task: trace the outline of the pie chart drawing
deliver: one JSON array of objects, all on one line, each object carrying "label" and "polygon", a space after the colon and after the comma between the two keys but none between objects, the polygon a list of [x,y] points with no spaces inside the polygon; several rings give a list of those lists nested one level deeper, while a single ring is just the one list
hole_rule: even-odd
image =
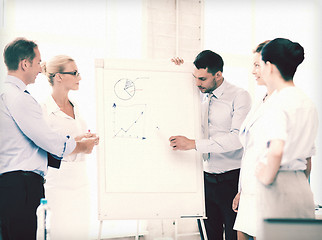
[{"label": "pie chart drawing", "polygon": [[114,87],[114,91],[117,97],[122,100],[128,100],[132,98],[135,94],[135,86],[134,82],[128,79],[124,78],[122,78],[115,83]]}]

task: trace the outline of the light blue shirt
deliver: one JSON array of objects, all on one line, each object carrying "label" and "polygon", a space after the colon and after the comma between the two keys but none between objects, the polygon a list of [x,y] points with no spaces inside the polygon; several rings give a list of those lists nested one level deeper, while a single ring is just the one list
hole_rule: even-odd
[{"label": "light blue shirt", "polygon": [[[243,148],[239,138],[239,130],[243,122],[251,107],[251,97],[247,91],[232,84],[224,80],[222,84],[218,88],[213,91],[214,96],[209,103],[208,128],[209,134],[209,138],[196,140],[196,150],[202,153],[210,153],[210,156],[208,160],[204,162],[204,171],[211,173],[221,173],[240,168],[242,155],[243,155]],[[208,95],[205,94],[202,104],[202,119],[204,119],[204,113],[208,103],[207,99]],[[204,129],[203,124],[202,127]]]},{"label": "light blue shirt", "polygon": [[26,86],[21,80],[13,76],[8,75],[6,80],[0,93],[0,175],[4,173],[19,170],[28,171],[32,171],[43,176],[47,173],[47,152],[61,158],[71,153],[76,148],[76,142],[72,137],[60,135],[51,129],[43,118],[41,106],[37,102],[31,95],[25,92]]}]

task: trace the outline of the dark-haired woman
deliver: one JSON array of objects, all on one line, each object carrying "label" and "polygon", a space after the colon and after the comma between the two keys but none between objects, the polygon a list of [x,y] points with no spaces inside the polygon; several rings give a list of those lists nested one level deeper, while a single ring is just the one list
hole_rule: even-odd
[{"label": "dark-haired woman", "polygon": [[[310,99],[298,88],[294,85],[293,78],[298,66],[304,59],[304,48],[298,43],[293,42],[287,39],[277,38],[266,44],[262,50],[260,64],[261,72],[261,76],[265,82],[268,90],[275,90],[275,93],[271,96],[269,107],[265,109],[265,113],[261,119],[262,128],[257,140],[262,144],[258,157],[258,164],[256,170],[256,176],[259,181],[257,191],[258,201],[257,208],[259,220],[259,224],[263,223],[262,219],[269,218],[314,218],[314,204],[313,195],[306,177],[305,172],[307,168],[307,159],[313,155],[315,150],[315,139],[317,134],[318,124],[318,117],[316,108]],[[261,228],[262,224],[258,226],[258,237],[262,235]]]}]

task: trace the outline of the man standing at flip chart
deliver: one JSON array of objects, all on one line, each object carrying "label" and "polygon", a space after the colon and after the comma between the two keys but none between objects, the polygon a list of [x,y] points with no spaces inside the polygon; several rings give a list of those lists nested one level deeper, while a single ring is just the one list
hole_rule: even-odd
[{"label": "man standing at flip chart", "polygon": [[[231,84],[224,79],[223,74],[223,67],[224,63],[220,55],[209,50],[206,50],[199,53],[195,59],[193,74],[198,88],[203,95],[202,110],[202,128],[204,136],[203,139],[194,140],[183,136],[171,136],[169,139],[171,147],[175,150],[189,150],[194,149],[203,154],[204,166],[205,202],[207,220],[204,219],[208,240],[218,240],[223,239],[223,233],[225,230],[225,240],[232,240],[237,239],[237,234],[233,227],[236,215],[232,208],[232,201],[238,190],[238,183],[241,159],[243,154],[243,149],[238,136],[240,127],[251,107],[251,99],[249,93],[245,90]],[[183,60],[179,58],[175,58],[171,60],[178,65],[182,64]]]}]

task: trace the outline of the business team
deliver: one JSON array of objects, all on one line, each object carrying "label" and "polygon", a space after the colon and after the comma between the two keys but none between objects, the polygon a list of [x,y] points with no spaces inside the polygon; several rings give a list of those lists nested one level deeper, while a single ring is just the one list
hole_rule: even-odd
[{"label": "business team", "polygon": [[[251,172],[256,178],[256,195],[257,203],[255,207],[259,224],[266,217],[297,217],[314,218],[314,206],[312,193],[305,174],[308,160],[314,154],[318,120],[316,108],[310,99],[293,84],[293,77],[299,64],[304,60],[304,50],[301,45],[287,39],[277,38],[264,44],[260,52],[258,68],[262,79],[267,87],[269,94],[256,121],[258,131],[250,131],[251,126],[243,123],[251,107],[251,99],[248,92],[229,83],[223,76],[223,60],[220,55],[209,50],[202,51],[195,59],[193,74],[198,88],[203,96],[202,111],[204,138],[200,139],[189,139],[183,136],[171,136],[169,140],[172,150],[195,150],[203,155],[204,168],[206,213],[208,218],[205,222],[208,239],[223,239],[224,233],[226,240],[237,239],[237,233],[234,229],[237,207],[232,202],[238,194],[238,182],[241,162],[248,151],[247,141],[252,138],[258,145],[257,151],[252,156],[255,166]],[[35,82],[37,76],[41,71],[41,57],[37,44],[24,38],[18,38],[8,44],[4,50],[4,59],[8,70],[8,74],[0,94],[0,234],[3,239],[35,239],[37,225],[35,212],[40,200],[44,195],[44,179],[51,164],[48,160],[64,161],[67,155],[88,154],[92,152],[93,147],[99,143],[99,137],[94,134],[77,132],[79,136],[72,136],[66,132],[58,133],[51,128],[44,117],[43,109],[27,91],[26,86]],[[69,100],[67,93],[77,87],[80,77],[74,60],[63,56],[59,57],[68,60],[61,68],[49,73],[48,77],[56,88],[65,89],[63,93],[54,94],[51,101],[58,110],[73,120],[77,118],[73,102]],[[286,192],[282,201],[290,203],[286,206],[282,204],[277,192]],[[256,227],[256,234],[249,234],[254,238],[261,235],[261,224]],[[302,188],[296,189],[288,184],[295,181]],[[184,60],[174,57],[175,64],[182,64]],[[304,204],[296,200],[305,195]],[[238,235],[238,239],[243,239],[244,235]],[[295,190],[289,194],[288,188]],[[294,209],[300,210],[294,215]]]}]

